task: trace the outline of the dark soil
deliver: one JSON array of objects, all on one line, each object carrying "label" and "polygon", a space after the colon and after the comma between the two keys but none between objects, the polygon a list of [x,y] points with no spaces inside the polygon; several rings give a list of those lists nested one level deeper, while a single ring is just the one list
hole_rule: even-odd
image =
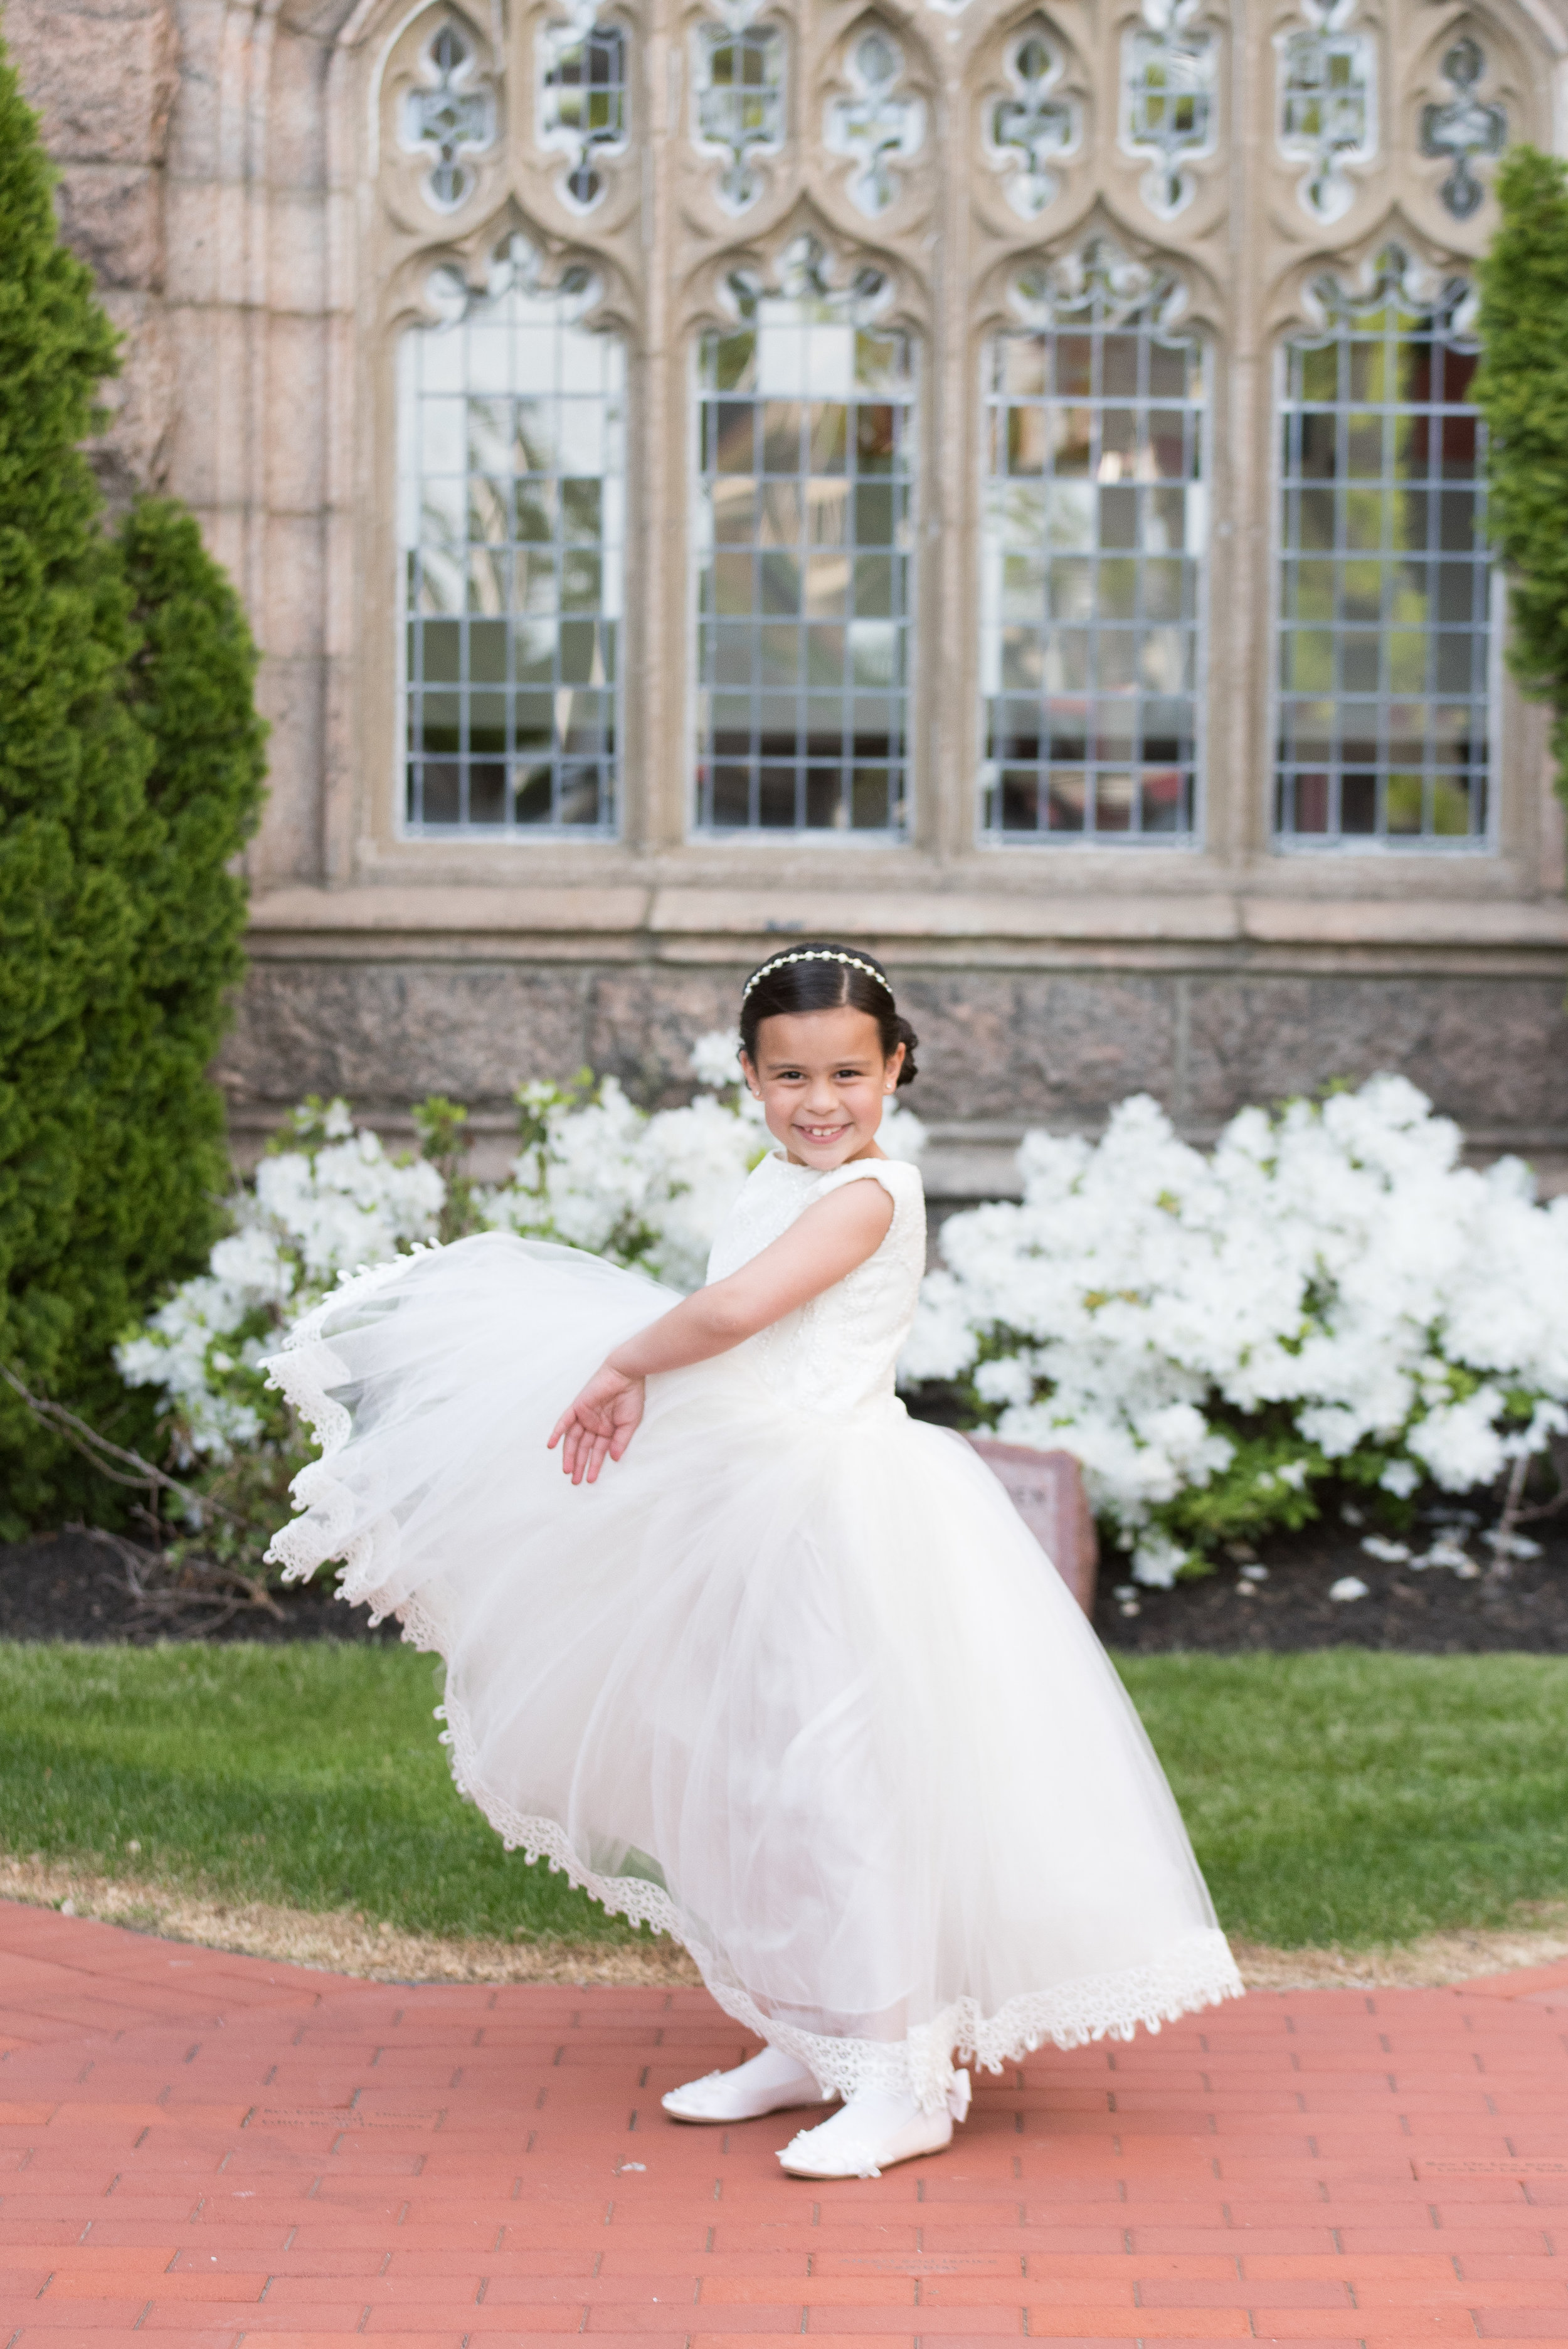
[{"label": "dark soil", "polygon": [[394,1641],[400,1636],[396,1622],[371,1630],[364,1609],[343,1605],[333,1599],[331,1575],[324,1575],[319,1585],[276,1589],[269,1594],[278,1611],[244,1603],[223,1621],[212,1623],[213,1608],[189,1604],[171,1616],[151,1615],[128,1587],[124,1567],[112,1547],[78,1530],[68,1529],[0,1547],[0,1639],[14,1640],[54,1640],[142,1644],[163,1639],[200,1639],[215,1643],[325,1639]]},{"label": "dark soil", "polygon": [[[1275,1535],[1255,1548],[1235,1545],[1212,1575],[1166,1591],[1132,1588],[1123,1554],[1108,1547],[1102,1553],[1095,1629],[1108,1648],[1136,1652],[1297,1651],[1346,1644],[1413,1652],[1460,1653],[1503,1651],[1568,1653],[1568,1516],[1523,1528],[1542,1544],[1542,1557],[1515,1561],[1507,1580],[1380,1562],[1359,1547],[1367,1528],[1343,1525],[1336,1513],[1300,1533]],[[392,1641],[399,1636],[395,1623],[371,1630],[363,1609],[344,1606],[330,1596],[330,1581],[273,1591],[277,1614],[244,1604],[225,1621],[209,1629],[200,1609],[172,1619],[150,1619],[131,1595],[114,1550],[76,1529],[0,1547],[0,1640],[57,1639],[141,1644],[163,1638],[276,1641],[318,1639]],[[1480,1536],[1491,1510],[1476,1526],[1442,1528],[1463,1541],[1483,1570],[1491,1555]],[[1346,1602],[1328,1599],[1330,1585],[1351,1575],[1368,1585],[1368,1596]],[[1439,1529],[1424,1518],[1403,1539],[1418,1554]],[[1243,1577],[1247,1565],[1267,1569],[1261,1579]]]},{"label": "dark soil", "polygon": [[[1425,1516],[1400,1539],[1418,1556],[1440,1531],[1465,1547],[1482,1572],[1463,1579],[1450,1568],[1382,1562],[1359,1547],[1371,1524],[1356,1528],[1328,1516],[1298,1533],[1275,1534],[1253,1547],[1236,1544],[1210,1577],[1164,1591],[1139,1588],[1119,1599],[1131,1579],[1124,1554],[1102,1548],[1095,1630],[1108,1648],[1148,1653],[1181,1650],[1226,1652],[1299,1651],[1346,1645],[1406,1652],[1465,1653],[1507,1651],[1568,1654],[1568,1525],[1562,1516],[1520,1528],[1542,1546],[1541,1557],[1513,1560],[1506,1580],[1491,1575],[1491,1552],[1480,1536],[1498,1513],[1491,1507],[1471,1526],[1436,1526]],[[1367,1585],[1367,1597],[1331,1600],[1330,1585],[1351,1576]],[[1266,1578],[1248,1581],[1240,1569],[1248,1563],[1266,1568]]]}]

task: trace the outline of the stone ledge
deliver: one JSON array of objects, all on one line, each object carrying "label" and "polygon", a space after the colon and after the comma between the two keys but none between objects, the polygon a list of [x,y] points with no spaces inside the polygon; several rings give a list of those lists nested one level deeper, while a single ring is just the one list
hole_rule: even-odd
[{"label": "stone ledge", "polygon": [[405,934],[412,936],[540,935],[546,937],[573,932],[635,934],[646,931],[653,892],[647,889],[619,887],[377,886],[335,890],[302,885],[259,892],[252,899],[249,924],[253,934],[293,934],[309,938],[323,934]]},{"label": "stone ledge", "polygon": [[1243,935],[1264,944],[1358,944],[1568,947],[1568,903],[1560,900],[1385,899],[1349,900],[1266,898],[1253,896],[1242,901]]},{"label": "stone ledge", "polygon": [[1087,941],[1229,941],[1239,936],[1235,901],[1224,895],[1098,896],[865,892],[722,891],[668,886],[655,892],[649,926],[655,937],[732,936],[741,937],[832,935],[846,930],[888,941],[995,939]]},{"label": "stone ledge", "polygon": [[485,941],[536,940],[546,957],[591,937],[659,959],[686,949],[743,957],[753,943],[798,936],[845,934],[888,943],[1019,945],[1397,947],[1568,950],[1568,903],[1553,899],[1283,896],[1233,894],[1025,897],[1006,894],[768,891],[629,886],[520,887],[394,885],[335,890],[301,885],[262,892],[252,901],[251,933],[272,947],[288,938],[316,948],[327,940],[376,937],[418,955],[421,942],[449,941],[471,952]]}]

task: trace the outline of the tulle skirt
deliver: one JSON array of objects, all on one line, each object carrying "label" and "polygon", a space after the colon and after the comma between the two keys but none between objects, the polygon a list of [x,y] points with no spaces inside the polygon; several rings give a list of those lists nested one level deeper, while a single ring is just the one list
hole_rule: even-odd
[{"label": "tulle skirt", "polygon": [[1066,2046],[1169,2019],[1242,1989],[1159,1763],[1109,1661],[1000,1485],[958,1436],[911,1420],[891,1393],[831,1418],[779,1402],[749,1347],[649,1382],[646,1415],[624,1460],[574,1489],[544,1439],[563,1406],[615,1343],[677,1301],[670,1292],[580,1252],[492,1233],[360,1278],[303,1323],[270,1369],[323,1442],[273,1551],[294,1576],[342,1557],[341,1595],[401,1619],[406,1635],[446,1659],[445,1734],[457,1780],[510,1845],[560,1867],[608,1908],[676,1936],[727,2012],[810,2065],[825,2089],[908,2085],[930,2106],[945,2094],[955,2055],[994,2067],[1047,2039]]}]

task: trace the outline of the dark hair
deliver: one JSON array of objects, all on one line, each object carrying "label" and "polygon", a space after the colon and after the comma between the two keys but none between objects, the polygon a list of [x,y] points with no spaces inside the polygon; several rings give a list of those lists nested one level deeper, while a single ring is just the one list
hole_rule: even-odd
[{"label": "dark hair", "polygon": [[917,1073],[913,1056],[919,1040],[909,1021],[899,1015],[882,965],[865,950],[822,941],[802,940],[781,944],[755,972],[743,996],[739,1019],[742,1050],[755,1065],[758,1026],[772,1016],[801,1014],[848,1007],[865,1012],[876,1021],[884,1059],[891,1059],[901,1043],[906,1048],[897,1084],[909,1084]]}]

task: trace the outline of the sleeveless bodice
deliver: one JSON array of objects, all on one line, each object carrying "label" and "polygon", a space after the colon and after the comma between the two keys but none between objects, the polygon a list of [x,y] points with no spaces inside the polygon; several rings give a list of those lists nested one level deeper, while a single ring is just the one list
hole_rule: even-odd
[{"label": "sleeveless bodice", "polygon": [[783,1234],[810,1206],[851,1181],[875,1179],[890,1193],[894,1211],[889,1230],[873,1254],[842,1280],[748,1340],[744,1350],[779,1399],[797,1408],[834,1415],[892,1391],[895,1366],[913,1319],[925,1261],[925,1222],[923,1187],[918,1169],[903,1160],[861,1160],[825,1174],[773,1154],[760,1162],[730,1210],[712,1247],[707,1273],[710,1283],[735,1273]]}]

